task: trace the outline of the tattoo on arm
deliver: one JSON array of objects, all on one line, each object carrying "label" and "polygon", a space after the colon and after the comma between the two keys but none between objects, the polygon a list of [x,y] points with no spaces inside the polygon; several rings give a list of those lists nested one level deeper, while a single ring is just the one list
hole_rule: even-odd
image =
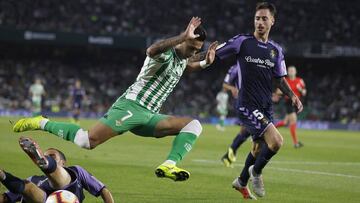
[{"label": "tattoo on arm", "polygon": [[204,60],[206,56],[206,51],[204,51],[199,53],[198,53],[190,58],[189,61],[190,62],[196,62]]},{"label": "tattoo on arm", "polygon": [[281,77],[276,79],[277,85],[282,92],[284,94],[290,98],[292,98],[294,95],[293,91],[292,91],[284,77]]},{"label": "tattoo on arm", "polygon": [[181,33],[180,35],[166,39],[156,42],[149,47],[146,51],[147,55],[151,57],[155,56],[166,51],[175,46],[178,44],[182,43],[185,39],[183,35]]}]

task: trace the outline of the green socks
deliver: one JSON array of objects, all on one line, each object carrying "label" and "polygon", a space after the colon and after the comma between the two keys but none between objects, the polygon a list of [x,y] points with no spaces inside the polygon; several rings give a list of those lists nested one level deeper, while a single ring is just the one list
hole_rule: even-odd
[{"label": "green socks", "polygon": [[74,124],[70,123],[57,122],[53,121],[48,121],[45,126],[44,129],[44,130],[49,132],[65,140],[72,141],[73,143],[77,132],[80,128],[80,127]]},{"label": "green socks", "polygon": [[169,154],[167,159],[170,160],[177,162],[183,159],[186,154],[191,150],[197,138],[198,137],[194,134],[189,132],[180,132],[175,138],[173,142],[172,148]]}]

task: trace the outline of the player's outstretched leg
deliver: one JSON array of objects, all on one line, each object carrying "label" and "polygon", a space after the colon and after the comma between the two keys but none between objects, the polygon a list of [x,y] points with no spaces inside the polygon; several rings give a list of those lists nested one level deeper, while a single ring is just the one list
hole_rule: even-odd
[{"label": "player's outstretched leg", "polygon": [[60,122],[50,121],[49,119],[45,118],[42,116],[36,116],[38,117],[19,119],[21,120],[17,121],[13,127],[13,131],[16,132],[21,132],[33,130],[41,130],[49,132],[65,140],[71,141],[72,142],[84,148],[90,148],[90,146],[89,142],[85,143],[77,143],[77,139],[76,138],[78,135],[81,136],[83,131],[80,127],[74,124],[70,123]]},{"label": "player's outstretched leg", "polygon": [[24,137],[20,137],[19,142],[20,146],[23,150],[32,160],[44,173],[48,178],[51,184],[54,189],[60,189],[64,187],[70,183],[71,181],[71,177],[67,171],[62,167],[58,165],[54,158],[50,156],[45,156],[42,151],[38,144],[33,140],[30,138]]},{"label": "player's outstretched leg", "polygon": [[106,126],[100,122],[98,122],[91,128],[91,132],[86,131],[81,128],[77,125],[70,123],[50,121],[50,120],[41,116],[36,116],[38,117],[19,119],[21,120],[17,121],[13,127],[13,132],[22,132],[32,130],[41,130],[49,132],[65,140],[70,141],[83,148],[88,149],[92,149],[114,136],[117,135],[110,127]]},{"label": "player's outstretched leg", "polygon": [[194,120],[190,118],[185,118],[169,117],[165,119],[158,122],[155,129],[155,133],[157,137],[163,137],[169,135],[176,135],[176,136],[173,142],[171,150],[168,156],[166,161],[155,169],[155,174],[159,177],[164,177],[169,178],[175,181],[183,181],[187,180],[190,176],[189,172],[176,166],[176,163],[182,160],[185,156],[192,148],[195,142],[202,131],[202,126],[198,120]]},{"label": "player's outstretched leg", "polygon": [[240,183],[239,177],[237,177],[232,183],[232,187],[238,191],[242,194],[244,199],[248,199],[257,200],[257,198],[252,194],[247,186],[242,186]]}]

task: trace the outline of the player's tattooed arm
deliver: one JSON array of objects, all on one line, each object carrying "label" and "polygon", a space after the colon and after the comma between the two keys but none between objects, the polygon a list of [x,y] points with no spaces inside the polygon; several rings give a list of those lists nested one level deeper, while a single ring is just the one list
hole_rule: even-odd
[{"label": "player's tattooed arm", "polygon": [[147,56],[152,57],[153,57],[160,54],[165,52],[178,44],[179,44],[186,40],[185,39],[183,35],[181,33],[180,35],[166,39],[156,42],[149,47],[147,48],[146,52]]},{"label": "player's tattooed arm", "polygon": [[287,82],[284,77],[280,77],[282,78],[277,78],[276,81],[277,86],[282,92],[284,94],[289,97],[292,101],[293,105],[297,108],[297,111],[298,113],[302,111],[303,110],[303,106],[300,100],[294,93],[289,86]]},{"label": "player's tattooed arm", "polygon": [[197,27],[201,24],[201,18],[197,17],[192,17],[185,31],[179,35],[177,36],[156,42],[149,47],[147,48],[146,53],[149,57],[153,57],[164,52],[177,45],[189,39],[194,39],[200,36],[199,34],[195,34],[194,32]]},{"label": "player's tattooed arm", "polygon": [[294,95],[293,91],[292,91],[284,77],[280,77],[282,78],[276,78],[276,83],[277,87],[281,90],[281,92],[290,98],[294,96]]}]

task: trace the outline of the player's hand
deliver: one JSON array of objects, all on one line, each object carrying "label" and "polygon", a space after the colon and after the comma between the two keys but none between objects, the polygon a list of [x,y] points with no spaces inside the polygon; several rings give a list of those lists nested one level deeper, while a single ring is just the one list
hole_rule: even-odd
[{"label": "player's hand", "polygon": [[186,29],[183,34],[184,39],[186,40],[190,39],[194,39],[200,36],[198,35],[200,34],[194,34],[195,29],[201,24],[201,18],[197,17],[192,17],[192,18],[189,23]]},{"label": "player's hand", "polygon": [[295,95],[291,98],[293,104],[296,108],[297,109],[297,113],[299,113],[303,110],[303,106],[302,103],[299,98]]},{"label": "player's hand", "polygon": [[218,46],[218,42],[216,40],[215,42],[211,43],[209,47],[208,48],[205,59],[206,60],[206,64],[210,64],[208,65],[212,64],[215,58],[215,54],[217,46]]}]

